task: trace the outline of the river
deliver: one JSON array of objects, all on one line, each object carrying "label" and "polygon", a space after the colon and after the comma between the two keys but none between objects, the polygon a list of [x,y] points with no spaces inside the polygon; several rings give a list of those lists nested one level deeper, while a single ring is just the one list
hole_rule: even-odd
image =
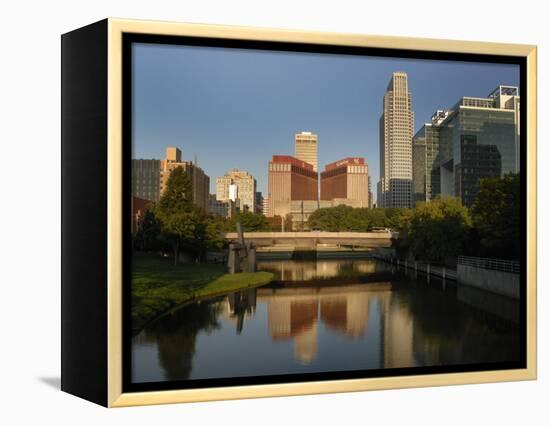
[{"label": "river", "polygon": [[452,365],[517,361],[520,356],[519,305],[516,301],[474,289],[432,279],[430,283],[394,269],[389,265],[370,259],[340,259],[336,260],[299,261],[283,260],[258,262],[258,269],[276,273],[276,282],[264,287],[237,292],[186,305],[150,324],[132,340],[132,382],[137,383],[193,379],[219,378],[425,366]]}]

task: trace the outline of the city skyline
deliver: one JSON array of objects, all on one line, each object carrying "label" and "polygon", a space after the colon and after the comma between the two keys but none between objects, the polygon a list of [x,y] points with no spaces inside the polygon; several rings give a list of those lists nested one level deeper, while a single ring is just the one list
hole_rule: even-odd
[{"label": "city skyline", "polygon": [[382,112],[382,100],[389,79],[394,71],[407,71],[415,116],[414,129],[415,134],[437,109],[451,108],[462,96],[486,97],[498,84],[519,85],[519,67],[514,65],[467,63],[451,61],[406,60],[343,55],[259,51],[254,50],[145,45],[134,46],[134,97],[133,158],[162,158],[165,146],[176,146],[182,149],[184,160],[191,161],[197,156],[199,165],[211,179],[210,193],[214,193],[214,179],[225,174],[231,167],[246,170],[258,180],[258,190],[267,195],[267,164],[273,153],[293,155],[295,133],[310,131],[318,135],[318,169],[344,156],[365,157],[374,184],[379,181],[379,119]]}]

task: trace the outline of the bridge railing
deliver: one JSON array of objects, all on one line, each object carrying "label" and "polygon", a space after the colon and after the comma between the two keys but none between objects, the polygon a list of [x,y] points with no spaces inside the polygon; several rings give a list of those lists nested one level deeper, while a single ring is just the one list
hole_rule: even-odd
[{"label": "bridge railing", "polygon": [[[249,232],[244,232],[244,237],[248,239],[263,238],[281,239],[284,238],[299,238],[314,239],[318,238],[327,239],[338,239],[342,238],[345,239],[352,238],[375,239],[391,239],[392,235],[390,232],[357,232],[349,231],[335,232],[313,231],[296,231],[278,232],[268,231],[264,232],[260,231],[256,232]],[[229,232],[224,235],[228,239],[233,239],[237,237],[237,232]]]},{"label": "bridge railing", "polygon": [[520,273],[520,263],[516,261],[504,260],[502,259],[484,258],[465,256],[458,256],[458,264],[461,265],[470,266],[479,268],[512,273]]}]

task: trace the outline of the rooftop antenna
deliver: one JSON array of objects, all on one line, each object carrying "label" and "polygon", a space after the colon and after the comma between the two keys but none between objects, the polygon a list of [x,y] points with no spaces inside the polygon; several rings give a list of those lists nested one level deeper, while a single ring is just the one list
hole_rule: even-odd
[{"label": "rooftop antenna", "polygon": [[196,152],[194,155],[194,162],[195,166],[198,166],[198,158]]}]

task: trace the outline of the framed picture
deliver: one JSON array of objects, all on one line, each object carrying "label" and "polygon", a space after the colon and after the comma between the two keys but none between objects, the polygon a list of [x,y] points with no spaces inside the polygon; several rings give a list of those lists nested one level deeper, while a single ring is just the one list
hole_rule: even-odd
[{"label": "framed picture", "polygon": [[536,50],[534,46],[107,19],[62,35],[62,390],[106,406],[119,406],[536,379]]}]

